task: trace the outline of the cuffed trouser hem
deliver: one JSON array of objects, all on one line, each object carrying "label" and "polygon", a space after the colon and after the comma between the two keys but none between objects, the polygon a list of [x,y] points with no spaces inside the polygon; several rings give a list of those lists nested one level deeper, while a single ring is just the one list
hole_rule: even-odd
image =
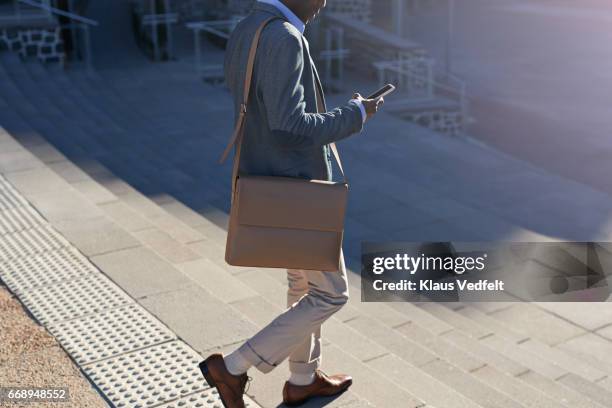
[{"label": "cuffed trouser hem", "polygon": [[274,369],[277,366],[266,361],[252,348],[248,342],[246,342],[238,350],[244,358],[248,360],[252,365],[254,367],[263,373],[268,373]]},{"label": "cuffed trouser hem", "polygon": [[310,362],[299,362],[289,361],[289,372],[296,374],[309,374],[313,373],[320,368],[321,362],[321,358],[319,357]]}]

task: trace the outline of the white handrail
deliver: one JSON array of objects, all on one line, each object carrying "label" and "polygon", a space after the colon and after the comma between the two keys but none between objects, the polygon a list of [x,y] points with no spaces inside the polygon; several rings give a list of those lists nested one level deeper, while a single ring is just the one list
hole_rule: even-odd
[{"label": "white handrail", "polygon": [[448,80],[456,82],[456,87],[449,84],[444,84],[426,75],[418,73],[409,67],[399,67],[399,61],[382,61],[380,62],[374,63],[375,66],[381,68],[397,73],[409,73],[413,77],[421,80],[425,82],[430,82],[434,86],[438,88],[453,92],[458,94],[461,93],[461,89],[466,86],[466,82],[458,77],[454,75],[443,74]]},{"label": "white handrail", "polygon": [[33,6],[41,9],[61,16],[66,17],[78,22],[93,26],[98,26],[99,24],[97,21],[72,13],[43,4],[36,1],[30,0],[18,0],[19,2]]},{"label": "white handrail", "polygon": [[148,25],[153,24],[178,23],[178,13],[166,13],[164,14],[146,14],[142,15],[142,24]]},{"label": "white handrail", "polygon": [[[434,94],[436,90],[440,90],[448,94],[454,95],[458,102],[460,111],[463,119],[461,127],[464,128],[466,122],[469,118],[469,106],[467,96],[467,85],[466,81],[452,74],[443,74],[447,82],[446,84],[435,79],[435,71],[432,64],[430,65],[429,75],[416,72],[412,67],[402,66],[402,60],[394,60],[390,61],[382,61],[374,63],[377,68],[382,71],[386,70],[401,75],[407,75],[415,79],[419,80],[428,85],[428,97],[431,98]],[[425,59],[425,61],[434,61],[430,59]]]}]

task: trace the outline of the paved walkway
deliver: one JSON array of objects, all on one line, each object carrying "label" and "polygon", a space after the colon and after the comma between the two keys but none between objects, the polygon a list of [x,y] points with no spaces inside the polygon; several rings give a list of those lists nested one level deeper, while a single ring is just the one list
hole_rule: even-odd
[{"label": "paved walkway", "polygon": [[[157,350],[162,345],[179,344],[200,354],[231,350],[285,307],[285,277],[276,270],[230,268],[223,260],[230,168],[215,165],[230,132],[232,114],[226,90],[195,82],[187,66],[172,63],[117,70],[102,70],[89,74],[76,70],[63,72],[0,54],[0,111],[0,173],[43,218],[44,228],[32,223],[21,227],[24,232],[10,234],[18,245],[10,252],[22,260],[41,258],[53,265],[70,260],[69,275],[31,290],[43,302],[62,295],[76,302],[98,300],[112,305],[102,311],[86,303],[74,309],[51,306],[32,310],[47,327],[81,319],[87,324],[139,315],[158,329],[151,331],[151,339],[170,338],[145,346],[131,323],[102,323],[101,338],[115,331],[117,338],[98,348],[81,340],[80,327],[64,327],[63,344],[80,343],[85,351],[73,352],[87,364],[101,369],[87,372],[95,381],[105,381],[100,373],[105,364],[139,352],[119,350],[137,343],[145,350]],[[325,371],[348,371],[357,379],[350,391],[334,401],[315,401],[312,406],[349,407],[377,406],[436,407],[612,407],[610,380],[612,373],[612,318],[605,304],[365,304],[354,295],[348,305],[325,326]],[[358,261],[360,240],[462,240],[603,239],[610,237],[610,197],[578,183],[568,181],[467,140],[444,137],[406,123],[383,113],[360,135],[340,144],[351,186],[346,245],[352,294],[359,294]],[[284,365],[267,376],[256,374],[248,395],[261,407],[277,407],[287,371]],[[18,252],[31,247],[37,248],[37,258]],[[76,258],[70,258],[66,248],[77,248]],[[121,376],[118,365],[105,373]],[[92,318],[69,316],[87,311]]]},{"label": "paved walkway", "polygon": [[[218,394],[203,379],[197,367],[202,357],[182,341],[170,330],[103,274],[75,247],[62,237],[24,198],[4,177],[0,176],[0,238],[0,277],[34,317],[52,334],[98,389],[114,406],[177,407],[186,404],[194,406],[219,406]],[[2,321],[2,373],[0,380],[2,385],[43,386],[50,383],[58,387],[69,387],[72,406],[87,407],[103,406],[83,384],[75,370],[57,348],[55,340],[45,331],[35,326],[21,313],[10,312],[9,296],[1,289]],[[254,403],[247,398],[248,406],[255,407]],[[18,156],[19,149],[12,152]],[[117,236],[104,238],[114,240]]]}]

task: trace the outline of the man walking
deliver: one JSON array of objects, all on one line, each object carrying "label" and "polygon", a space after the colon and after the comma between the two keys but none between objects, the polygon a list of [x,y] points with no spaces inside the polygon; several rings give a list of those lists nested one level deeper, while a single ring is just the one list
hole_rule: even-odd
[{"label": "man walking", "polygon": [[[318,75],[310,54],[309,45],[303,34],[306,24],[316,17],[325,4],[325,0],[261,0],[256,2],[253,11],[237,26],[228,43],[225,64],[225,77],[234,98],[237,114],[241,108],[248,56],[253,36],[264,21],[274,18],[262,31],[256,55],[239,167],[241,174],[279,176],[324,180],[332,180],[329,144],[361,131],[366,120],[376,113],[383,99],[367,100],[357,94],[345,105],[324,113],[318,113],[317,106],[326,110]],[[217,388],[226,408],[244,408],[243,395],[248,378],[247,371],[252,366],[267,374],[289,357],[290,377],[283,388],[283,402],[288,405],[298,405],[315,396],[333,396],[346,390],[353,383],[349,375],[327,375],[319,370],[321,363],[321,325],[348,301],[348,284],[342,255],[338,272],[287,270],[288,282],[287,310],[229,355],[213,354],[199,365],[210,385]]]}]

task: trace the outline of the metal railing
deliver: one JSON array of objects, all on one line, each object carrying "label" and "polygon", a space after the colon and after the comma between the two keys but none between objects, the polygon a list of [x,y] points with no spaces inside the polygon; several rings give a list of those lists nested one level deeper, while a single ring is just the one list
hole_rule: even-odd
[{"label": "metal railing", "polygon": [[166,46],[167,58],[172,58],[174,54],[173,35],[171,24],[176,24],[179,20],[177,13],[162,13],[158,14],[145,14],[141,16],[141,25],[143,33],[149,25],[150,26],[151,34],[151,38],[153,49],[153,60],[160,60],[162,52],[158,35],[159,26],[164,26],[167,37]]},{"label": "metal railing", "polygon": [[227,20],[210,20],[190,22],[185,26],[194,32],[194,42],[195,64],[197,73],[205,79],[221,79],[223,76],[223,67],[221,64],[205,63],[203,59],[201,37],[202,33],[207,33],[217,37],[223,40],[228,40],[231,33],[243,17],[239,16],[235,16]]},{"label": "metal railing", "polygon": [[469,104],[467,94],[467,82],[455,75],[445,72],[436,72],[435,74],[437,79],[435,80],[436,86],[440,88],[442,92],[456,95],[460,104],[462,116],[466,122],[469,120]]},{"label": "metal railing", "polygon": [[325,29],[325,49],[319,53],[319,57],[324,63],[324,84],[328,90],[335,91],[343,88],[344,83],[344,67],[346,58],[350,55],[350,51],[344,46],[344,29],[341,27],[329,27]]},{"label": "metal railing", "polygon": [[[85,55],[84,59],[88,67],[91,67],[92,60],[91,55],[90,26],[94,27],[99,25],[97,21],[51,6],[51,2],[48,0],[34,1],[36,0],[17,0],[15,3],[15,14],[10,16],[3,16],[3,21],[10,21],[14,24],[26,23],[31,19],[45,16],[51,21],[55,15],[71,20],[69,23],[57,24],[62,29],[69,29],[71,32],[73,44],[76,50],[76,46],[80,43],[77,35],[77,30],[81,30],[83,34],[83,50]],[[40,13],[30,10],[24,12],[18,4],[23,4],[28,5],[42,12]]]},{"label": "metal railing", "polygon": [[38,8],[31,8],[23,9],[19,1],[13,1],[13,14],[4,15],[0,15],[0,27],[4,24],[11,23],[17,23],[21,21],[26,19],[31,20],[36,19],[45,20],[49,20],[52,15],[45,11]]},{"label": "metal railing", "polygon": [[373,64],[377,70],[379,83],[382,84],[390,82],[394,83],[401,90],[406,94],[416,98],[432,98],[434,95],[434,62],[432,58],[418,57],[412,58],[399,58],[395,60],[374,62]]},{"label": "metal railing", "polygon": [[97,21],[66,11],[56,8],[51,6],[48,0],[39,2],[34,0],[18,0],[18,2],[32,6],[48,12],[52,14],[61,16],[66,17],[74,21],[88,25],[95,26],[99,25]]},{"label": "metal railing", "polygon": [[425,104],[437,98],[444,98],[456,102],[464,125],[469,119],[469,108],[467,96],[467,86],[465,81],[454,75],[436,71],[433,58],[400,59],[391,61],[381,61],[374,64],[378,71],[378,78],[381,86],[386,83],[391,82],[398,84],[399,90],[403,90],[403,94],[406,99],[417,102],[421,100]]}]

